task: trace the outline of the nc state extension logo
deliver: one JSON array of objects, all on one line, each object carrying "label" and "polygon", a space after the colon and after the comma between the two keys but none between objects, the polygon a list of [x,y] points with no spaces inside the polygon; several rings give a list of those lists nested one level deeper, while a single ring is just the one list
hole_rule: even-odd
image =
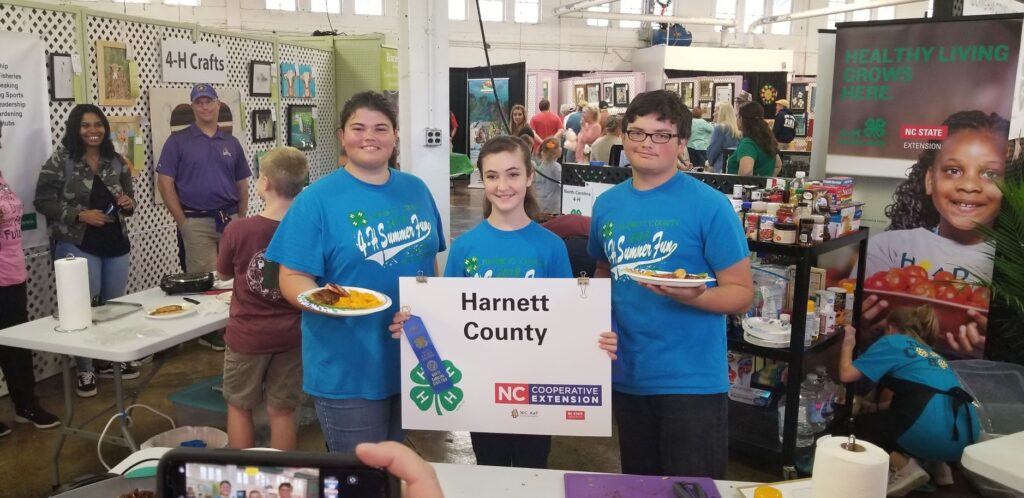
[{"label": "nc state extension logo", "polygon": [[565,420],[585,420],[586,416],[586,412],[582,410],[566,410],[565,415]]}]

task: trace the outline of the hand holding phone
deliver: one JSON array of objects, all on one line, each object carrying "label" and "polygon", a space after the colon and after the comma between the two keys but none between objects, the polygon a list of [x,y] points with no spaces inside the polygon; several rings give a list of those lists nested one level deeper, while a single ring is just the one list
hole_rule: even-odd
[{"label": "hand holding phone", "polygon": [[[317,453],[184,448],[177,448],[165,453],[158,466],[159,496],[167,498],[186,498],[190,487],[194,493],[202,492],[217,497],[232,498],[268,495],[272,493],[282,495],[285,489],[292,498],[397,498],[401,495],[399,481],[385,470],[360,463],[353,455]],[[423,495],[429,498],[441,495]]]},{"label": "hand holding phone", "polygon": [[355,450],[357,456],[362,463],[375,467],[382,467],[396,477],[405,482],[406,488],[402,494],[406,498],[443,498],[443,493],[433,467],[407,446],[393,441],[378,443],[364,443],[357,446]]}]

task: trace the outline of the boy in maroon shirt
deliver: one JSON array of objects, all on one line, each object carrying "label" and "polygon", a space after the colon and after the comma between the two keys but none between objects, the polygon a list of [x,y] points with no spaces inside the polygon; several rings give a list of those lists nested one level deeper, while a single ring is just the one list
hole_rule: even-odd
[{"label": "boy in maroon shirt", "polygon": [[254,446],[254,429],[252,410],[265,398],[271,433],[271,447],[282,450],[294,450],[296,446],[295,410],[302,403],[302,381],[300,312],[285,301],[278,289],[265,288],[263,275],[269,265],[277,265],[263,257],[281,220],[304,185],[308,169],[307,162],[302,152],[290,146],[272,149],[260,162],[260,175],[255,184],[258,195],[265,203],[265,209],[256,216],[237,220],[228,225],[220,242],[217,263],[217,272],[220,279],[234,278],[230,312],[225,337],[227,348],[225,353],[223,394],[228,406],[228,446],[234,448],[248,448]]}]

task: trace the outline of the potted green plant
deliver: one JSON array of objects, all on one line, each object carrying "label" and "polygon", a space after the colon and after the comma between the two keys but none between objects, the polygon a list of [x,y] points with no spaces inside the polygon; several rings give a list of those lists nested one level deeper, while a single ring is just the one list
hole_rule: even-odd
[{"label": "potted green plant", "polygon": [[1018,175],[1014,175],[999,186],[1003,193],[1002,209],[992,227],[979,226],[978,230],[987,236],[989,245],[994,245],[992,281],[987,283],[992,289],[988,329],[986,335],[986,356],[993,360],[1024,364],[1024,180]]}]

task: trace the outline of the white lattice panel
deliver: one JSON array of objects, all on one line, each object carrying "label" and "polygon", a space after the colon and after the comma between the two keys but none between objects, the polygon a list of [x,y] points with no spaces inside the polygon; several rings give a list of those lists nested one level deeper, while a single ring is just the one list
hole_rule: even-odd
[{"label": "white lattice panel", "polygon": [[[156,286],[163,274],[180,271],[174,225],[164,206],[155,203],[153,192],[153,158],[150,130],[148,89],[154,87],[189,87],[187,83],[162,83],[159,62],[161,40],[167,38],[192,39],[192,28],[157,25],[86,15],[85,22],[85,73],[91,102],[97,102],[96,56],[95,46],[96,40],[115,40],[129,43],[139,70],[141,94],[132,107],[102,106],[108,116],[139,116],[145,150],[144,163],[135,164],[143,170],[134,182],[137,207],[135,214],[127,220],[132,249],[128,293]],[[307,152],[311,167],[311,180],[315,180],[332,171],[337,161],[338,149],[334,134],[337,119],[334,103],[333,58],[329,51],[286,45],[280,45],[282,60],[313,65],[317,80],[317,96],[313,99],[287,99],[278,111],[279,133],[283,132],[287,103],[314,104],[318,109],[317,149]],[[271,109],[272,103],[270,97],[249,97],[248,69],[250,60],[272,61],[273,43],[199,31],[198,39],[226,46],[228,51],[228,85],[240,89],[245,111],[241,119],[244,124],[237,136],[245,148],[251,165],[256,152],[272,149],[274,142],[252,143],[250,112],[257,109]],[[76,14],[42,9],[19,7],[0,3],[0,30],[36,33],[44,40],[47,52],[76,53]],[[47,247],[27,249],[29,319],[35,319],[52,313],[56,306],[54,277]],[[52,143],[57,144],[63,135],[67,115],[74,106],[74,102],[50,102]],[[34,369],[37,380],[59,373],[58,356],[36,353]],[[262,202],[250,187],[250,213],[262,209]],[[0,395],[6,394],[6,383],[0,385]],[[280,135],[279,142],[285,143],[284,135]]]},{"label": "white lattice panel", "polygon": [[[21,7],[0,3],[0,30],[33,33],[44,41],[48,65],[50,53],[75,53],[75,31],[76,19],[73,13],[41,9]],[[55,305],[55,287],[47,249],[43,247],[26,250],[26,261],[28,268],[28,310],[30,320],[51,313]],[[45,378],[59,371],[57,355],[35,353],[34,358],[34,374],[37,379]],[[51,129],[56,130],[64,128],[64,120],[75,104],[71,102],[58,102],[50,101],[49,106]],[[7,393],[6,380],[0,386],[0,396]],[[51,138],[55,145],[60,139],[60,135],[53,134]]]},{"label": "white lattice panel", "polygon": [[278,130],[282,144],[287,144],[287,118],[289,105],[316,105],[316,120],[315,124],[316,148],[305,152],[310,168],[310,178],[313,182],[336,169],[339,151],[335,131],[338,126],[339,117],[336,111],[333,91],[334,85],[333,55],[328,51],[285,44],[279,44],[279,61],[284,63],[311,64],[314,69],[316,96],[309,99],[282,96],[280,109],[278,109]]},{"label": "white lattice panel", "polygon": [[[199,41],[215,43],[227,47],[228,79],[229,85],[240,89],[243,106],[245,112],[241,119],[243,130],[236,135],[247,152],[247,159],[254,174],[250,181],[249,213],[256,213],[263,209],[263,202],[259,197],[254,186],[255,178],[255,156],[257,152],[267,152],[276,145],[273,141],[253,143],[251,125],[251,111],[272,108],[271,97],[254,97],[249,95],[249,63],[253,60],[272,62],[273,43],[211,33],[199,32]],[[281,119],[278,113],[277,120]]]}]

